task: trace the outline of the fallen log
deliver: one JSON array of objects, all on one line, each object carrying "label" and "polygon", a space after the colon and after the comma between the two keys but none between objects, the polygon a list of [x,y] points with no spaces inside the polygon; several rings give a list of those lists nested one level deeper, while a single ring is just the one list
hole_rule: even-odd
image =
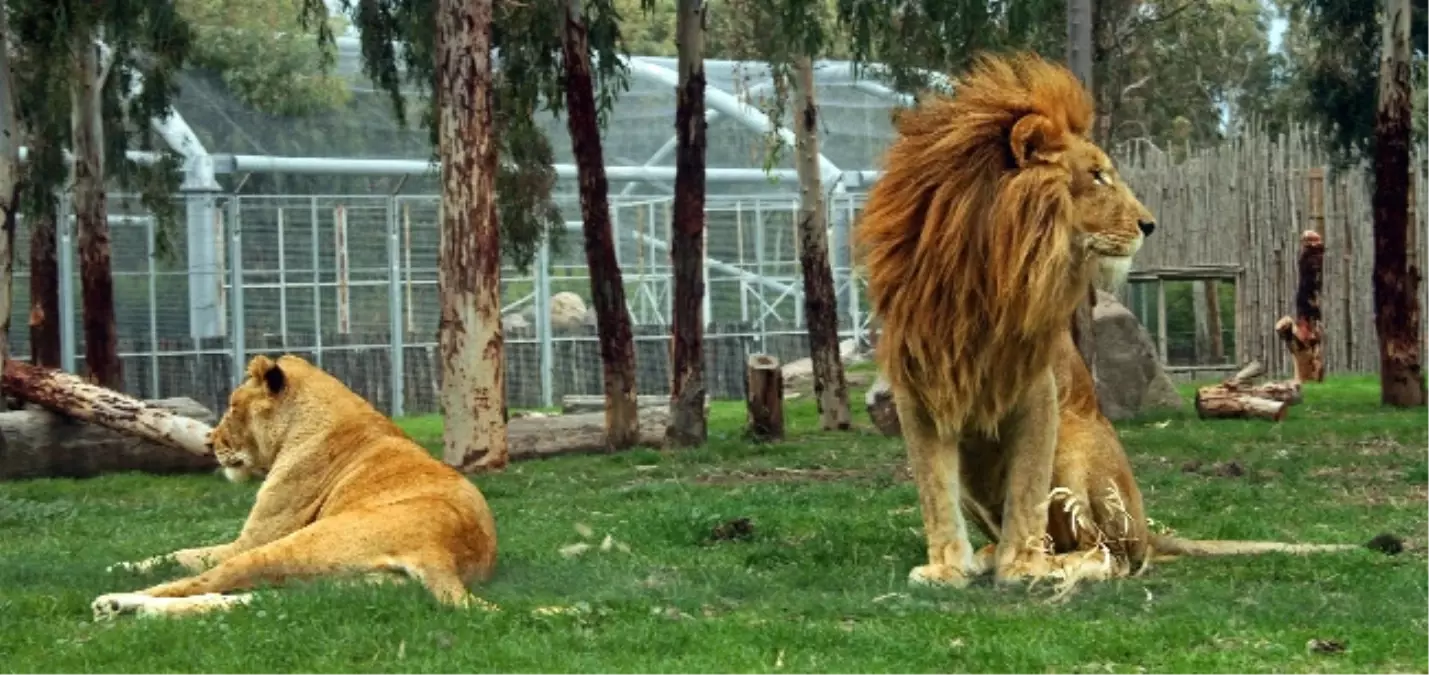
[{"label": "fallen log", "polygon": [[[601,395],[566,395],[561,397],[561,414],[567,415],[597,412],[603,412],[605,408],[605,397]],[[669,396],[655,395],[637,395],[637,408],[669,406]]]},{"label": "fallen log", "polygon": [[[0,446],[0,480],[47,478],[86,478],[113,472],[138,471],[156,474],[207,472],[218,468],[212,455],[202,455],[79,420],[34,406],[0,413],[0,431],[6,442]],[[206,425],[216,422],[216,415],[188,397],[143,401],[144,405]]]},{"label": "fallen log", "polygon": [[[509,456],[512,461],[569,454],[600,453],[612,451],[607,443],[604,411],[571,415],[512,418],[507,425]],[[665,429],[669,422],[668,408],[647,407],[638,409],[639,437],[636,446],[659,447],[663,446]]]},{"label": "fallen log", "polygon": [[886,436],[901,436],[901,426],[888,381],[881,373],[865,395],[865,401],[869,416],[875,427]]},{"label": "fallen log", "polygon": [[6,359],[0,379],[0,388],[10,395],[72,418],[201,456],[210,456],[207,440],[211,425],[91,383],[73,374]]},{"label": "fallen log", "polygon": [[1280,422],[1286,417],[1289,407],[1288,403],[1237,392],[1217,386],[1199,388],[1195,397],[1195,407],[1199,418],[1206,419],[1260,418]]},{"label": "fallen log", "polygon": [[1199,388],[1195,398],[1195,406],[1200,419],[1258,418],[1282,421],[1288,413],[1288,407],[1301,401],[1300,385],[1298,381],[1284,382],[1273,382],[1257,385],[1252,382],[1266,371],[1261,361],[1255,360],[1247,364],[1234,375],[1219,384]]},{"label": "fallen log", "polygon": [[783,375],[779,360],[771,355],[756,354],[748,357],[746,373],[747,431],[751,438],[763,441],[783,439],[784,435],[783,396]]},{"label": "fallen log", "polygon": [[1320,298],[1322,285],[1325,248],[1322,236],[1313,230],[1307,230],[1302,235],[1302,244],[1298,262],[1298,284],[1295,296],[1295,317],[1283,316],[1276,323],[1274,329],[1291,355],[1294,365],[1296,381],[1323,381],[1325,368],[1322,348],[1324,337]]}]

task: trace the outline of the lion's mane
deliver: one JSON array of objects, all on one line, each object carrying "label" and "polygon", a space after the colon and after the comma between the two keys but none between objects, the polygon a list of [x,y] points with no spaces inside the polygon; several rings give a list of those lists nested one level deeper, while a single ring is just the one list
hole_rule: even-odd
[{"label": "lion's mane", "polygon": [[[855,237],[863,256],[872,308],[882,323],[877,360],[894,389],[914,398],[941,434],[968,430],[991,436],[1032,379],[1050,366],[1056,332],[1068,329],[1070,316],[1086,287],[1079,281],[1092,271],[1073,247],[1072,203],[1066,169],[1053,160],[1020,165],[1014,150],[1017,140],[1028,140],[1026,151],[1053,158],[1072,136],[1085,137],[1093,120],[1093,102],[1081,83],[1067,69],[1031,54],[978,56],[949,96],[933,95],[895,119],[897,138],[885,154],[883,177],[871,188]],[[1013,126],[1029,114],[1038,116],[1032,137],[1013,139]]]}]

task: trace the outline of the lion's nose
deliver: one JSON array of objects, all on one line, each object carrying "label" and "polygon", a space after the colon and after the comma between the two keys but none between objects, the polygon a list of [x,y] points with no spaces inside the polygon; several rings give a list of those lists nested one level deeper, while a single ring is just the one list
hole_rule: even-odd
[{"label": "lion's nose", "polygon": [[1152,221],[1143,220],[1138,222],[1138,227],[1144,236],[1150,236],[1154,231],[1156,227],[1155,223]]}]

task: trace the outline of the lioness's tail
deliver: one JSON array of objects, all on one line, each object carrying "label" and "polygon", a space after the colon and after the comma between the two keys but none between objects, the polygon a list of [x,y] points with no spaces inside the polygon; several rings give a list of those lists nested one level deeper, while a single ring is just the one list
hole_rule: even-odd
[{"label": "lioness's tail", "polygon": [[1194,540],[1165,535],[1153,534],[1150,539],[1154,552],[1159,556],[1204,556],[1253,555],[1275,552],[1302,554],[1338,552],[1366,548],[1393,555],[1403,551],[1403,541],[1392,534],[1382,534],[1363,544],[1305,544],[1262,541],[1222,540]]}]

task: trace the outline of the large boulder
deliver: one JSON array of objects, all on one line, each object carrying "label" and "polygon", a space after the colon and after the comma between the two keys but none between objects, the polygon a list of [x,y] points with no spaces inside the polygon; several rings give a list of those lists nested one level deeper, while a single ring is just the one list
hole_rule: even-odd
[{"label": "large boulder", "polygon": [[1134,314],[1113,295],[1099,291],[1093,316],[1096,347],[1096,365],[1097,393],[1103,414],[1113,420],[1127,419],[1143,411],[1154,409],[1180,408],[1184,403],[1158,359],[1156,346]]},{"label": "large boulder", "polygon": [[583,320],[587,312],[587,308],[581,296],[573,292],[565,291],[552,295],[550,299],[551,326],[553,331],[568,331],[578,329],[584,325]]}]

